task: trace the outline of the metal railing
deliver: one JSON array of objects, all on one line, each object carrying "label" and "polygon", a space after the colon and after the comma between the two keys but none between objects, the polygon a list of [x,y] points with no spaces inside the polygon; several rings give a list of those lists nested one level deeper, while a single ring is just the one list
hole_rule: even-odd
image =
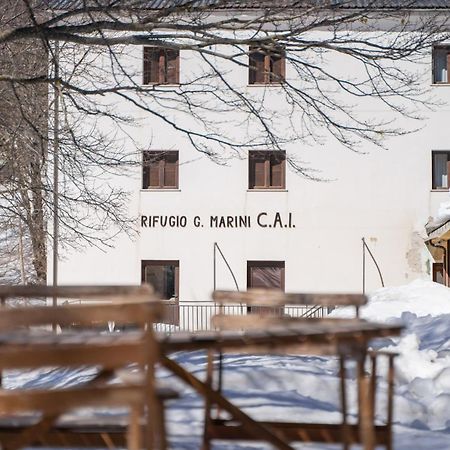
[{"label": "metal railing", "polygon": [[278,316],[300,318],[321,318],[327,316],[327,308],[316,306],[286,305],[282,307],[271,308],[266,306],[260,307],[254,305],[250,308],[245,304],[220,305],[210,302],[190,302],[170,303],[168,302],[165,306],[164,322],[156,324],[156,330],[169,333],[181,331],[187,331],[192,332],[210,330],[214,329],[211,325],[211,317],[219,313],[230,315],[245,315],[254,313],[267,314]]}]

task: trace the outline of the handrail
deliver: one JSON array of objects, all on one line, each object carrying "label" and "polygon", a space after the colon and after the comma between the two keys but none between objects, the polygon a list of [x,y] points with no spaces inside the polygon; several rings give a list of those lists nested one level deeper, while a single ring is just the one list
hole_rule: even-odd
[{"label": "handrail", "polygon": [[373,261],[378,272],[381,281],[382,287],[386,287],[385,286],[382,274],[379,266],[375,258],[367,244],[364,237],[362,238],[363,248],[363,263],[362,261],[363,267],[363,294],[365,294],[365,250],[366,248]]},{"label": "handrail", "polygon": [[216,241],[215,243],[214,241],[214,290],[216,290],[216,249],[218,250],[228,269],[234,281],[237,291],[240,291],[236,278],[228,262],[220,248]]}]

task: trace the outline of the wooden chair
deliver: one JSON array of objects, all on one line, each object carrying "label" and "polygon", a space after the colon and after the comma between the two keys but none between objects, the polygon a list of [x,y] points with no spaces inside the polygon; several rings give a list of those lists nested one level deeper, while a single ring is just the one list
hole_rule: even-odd
[{"label": "wooden chair", "polygon": [[[0,389],[0,438],[2,449],[13,450],[27,446],[104,446],[112,448],[126,444],[128,449],[137,450],[141,448],[165,450],[167,446],[164,413],[164,401],[176,397],[177,393],[170,389],[158,387],[155,380],[155,365],[159,358],[159,351],[152,325],[162,316],[162,305],[155,297],[150,286],[129,286],[59,287],[55,290],[45,286],[0,286],[0,296],[4,302],[11,297],[33,298],[38,297],[78,298],[86,302],[72,305],[7,308],[0,308],[0,370],[49,367],[71,367],[98,366],[102,368],[93,380],[85,384],[67,388],[41,389]],[[87,420],[58,423],[61,414],[80,407],[129,407],[128,423],[117,425],[117,421],[98,423]],[[118,377],[120,382],[108,383],[118,369],[122,369],[130,364],[137,364],[140,369],[139,376]],[[98,327],[112,321],[119,325],[134,326],[134,330],[121,333],[106,333]],[[56,325],[63,329],[74,325],[81,326],[80,331],[73,331],[56,334],[50,330]],[[23,414],[38,410],[42,415],[39,421],[31,421]],[[87,298],[95,301],[86,303]]]},{"label": "wooden chair", "polygon": [[[212,317],[212,326],[228,333],[233,330],[264,329],[270,326],[282,326],[291,322],[310,324],[315,323],[330,326],[358,321],[359,308],[367,303],[367,297],[359,294],[322,294],[286,293],[276,290],[252,289],[246,292],[226,291],[215,291],[212,298],[219,306],[219,314]],[[325,345],[297,344],[293,347],[283,349],[283,353],[305,355],[335,355],[339,357],[340,394],[342,411],[342,424],[319,424],[265,423],[280,432],[282,437],[289,441],[312,441],[332,443],[342,443],[345,450],[349,449],[351,444],[360,443],[364,440],[362,423],[374,423],[375,418],[377,359],[382,353],[378,352],[366,352],[358,345],[343,345],[338,342],[330,342]],[[212,402],[207,398],[205,408],[205,425],[202,450],[211,450],[211,439],[253,439],[242,427],[236,426],[231,428],[227,426],[227,420],[220,418],[220,410],[214,411]],[[356,318],[345,319],[333,318],[301,318],[284,316],[281,311],[285,305],[297,305],[320,306],[330,308],[340,306],[354,306],[356,311]],[[394,354],[384,354],[388,359],[388,390],[387,413],[385,425],[375,425],[373,446],[382,444],[388,450],[392,450],[393,385],[394,379]],[[356,424],[349,424],[348,419],[346,375],[346,364],[349,359],[357,359],[358,399],[358,419]],[[214,380],[215,352],[210,352],[208,356],[207,373],[207,382],[210,387],[221,391],[223,372],[222,353],[218,354],[218,379]],[[231,304],[239,304],[246,307],[247,315],[234,316],[221,313],[225,306]],[[370,375],[365,374],[366,357],[370,360]],[[257,314],[250,312],[255,310],[261,312]]]}]

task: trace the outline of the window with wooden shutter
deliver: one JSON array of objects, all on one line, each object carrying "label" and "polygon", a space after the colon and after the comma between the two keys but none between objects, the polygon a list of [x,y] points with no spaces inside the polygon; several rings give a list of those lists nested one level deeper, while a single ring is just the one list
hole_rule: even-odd
[{"label": "window with wooden shutter", "polygon": [[179,158],[178,151],[144,151],[143,158],[143,189],[174,189],[178,188],[178,172]]},{"label": "window with wooden shutter", "polygon": [[285,78],[285,52],[283,48],[278,47],[272,50],[268,50],[257,46],[252,46],[249,51],[249,84],[262,84],[281,83]]},{"label": "window with wooden shutter", "polygon": [[249,151],[249,189],[285,189],[285,167],[286,153],[283,151]]},{"label": "window with wooden shutter", "polygon": [[450,84],[450,45],[442,45],[433,47],[432,56],[433,64],[432,68],[433,78],[433,83],[438,84]]},{"label": "window with wooden shutter", "polygon": [[157,47],[144,47],[143,68],[143,84],[179,84],[179,51],[175,49],[169,49]]},{"label": "window with wooden shutter", "polygon": [[449,189],[450,185],[450,181],[449,177],[450,171],[450,151],[432,151],[432,189]]},{"label": "window with wooden shutter", "polygon": [[[247,289],[256,288],[285,290],[285,261],[247,261]],[[284,315],[284,307],[271,307],[254,306],[247,308],[248,313]]]}]

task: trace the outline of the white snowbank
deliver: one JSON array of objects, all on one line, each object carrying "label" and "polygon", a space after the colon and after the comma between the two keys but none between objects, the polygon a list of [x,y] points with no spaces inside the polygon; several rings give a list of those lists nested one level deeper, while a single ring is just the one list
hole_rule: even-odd
[{"label": "white snowbank", "polygon": [[[435,316],[446,314],[450,314],[450,289],[440,284],[429,281],[421,280],[415,280],[409,284],[396,287],[390,287],[382,288],[369,295],[369,302],[367,306],[362,307],[360,311],[361,317],[379,321],[383,321],[393,318],[400,318],[403,312],[409,312],[414,314],[419,317],[428,315]],[[354,317],[354,308],[341,308],[332,312],[330,316],[339,317]]]},{"label": "white snowbank", "polygon": [[[405,286],[381,288],[369,295],[369,304],[360,310],[362,318],[378,321],[386,321],[401,320],[405,325],[406,331],[402,337],[393,341],[383,342],[375,347],[399,353],[396,363],[396,380],[400,399],[396,399],[397,421],[403,424],[415,424],[434,430],[446,430],[450,425],[450,289],[444,286],[430,281],[416,280]],[[342,308],[332,312],[331,316],[338,317],[354,316],[353,308]]]}]

